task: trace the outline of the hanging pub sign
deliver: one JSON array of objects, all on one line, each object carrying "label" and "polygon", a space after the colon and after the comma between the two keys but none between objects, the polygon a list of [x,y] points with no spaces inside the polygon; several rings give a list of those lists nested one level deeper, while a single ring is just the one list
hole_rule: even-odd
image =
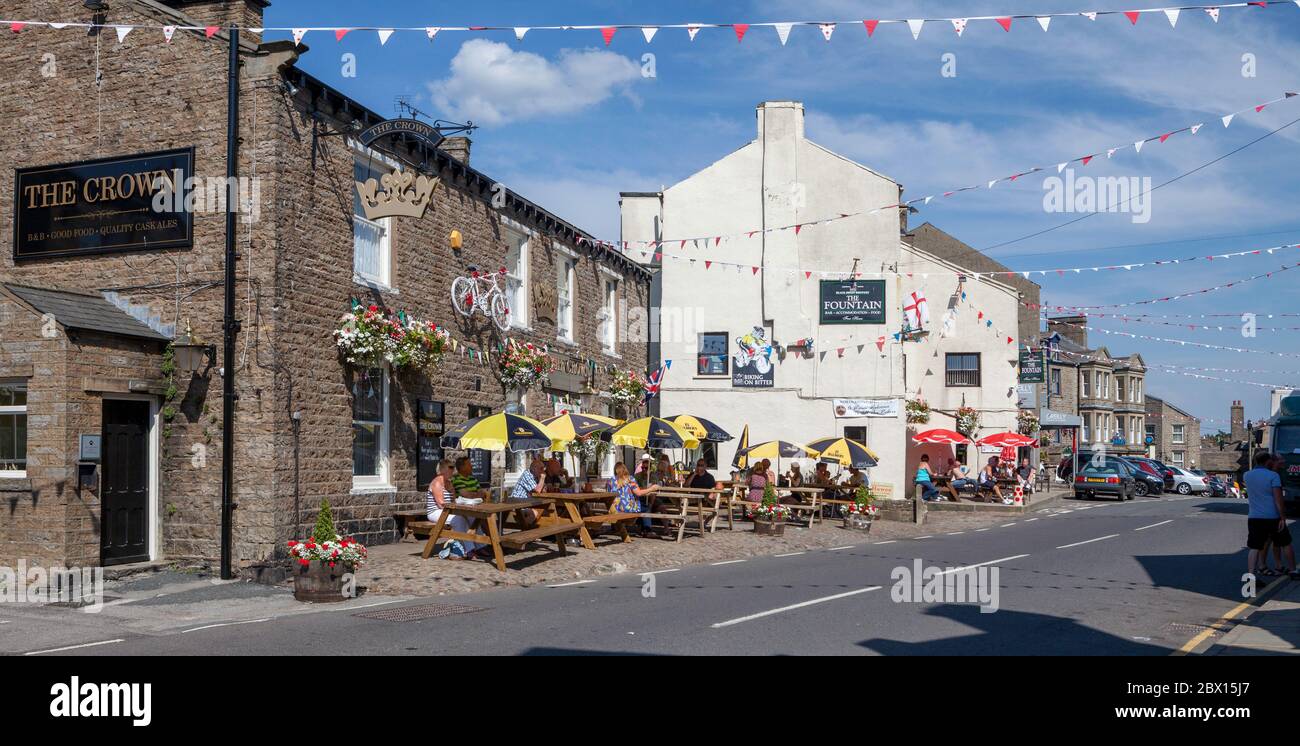
[{"label": "hanging pub sign", "polygon": [[1023,348],[1019,350],[1018,379],[1019,383],[1043,383],[1046,379],[1046,364],[1044,350],[1040,348]]},{"label": "hanging pub sign", "polygon": [[820,324],[886,324],[885,293],[885,280],[821,280],[820,285]]},{"label": "hanging pub sign", "polygon": [[441,439],[445,431],[445,405],[441,402],[417,398],[416,405],[417,439],[417,485],[426,487],[436,476],[435,467],[444,456]]},{"label": "hanging pub sign", "polygon": [[773,348],[767,337],[767,333],[764,327],[755,326],[751,332],[736,339],[738,351],[733,355],[732,378],[733,388],[770,388],[774,386],[774,367],[771,361]]},{"label": "hanging pub sign", "polygon": [[438,147],[445,138],[437,128],[420,120],[408,118],[398,118],[381,122],[368,128],[357,135],[357,139],[362,145],[367,146],[382,138],[407,136],[420,140],[433,147]]},{"label": "hanging pub sign", "polygon": [[193,242],[193,213],[186,209],[187,199],[174,198],[191,192],[194,158],[193,147],[174,150],[20,169],[15,171],[13,259],[18,260],[77,255],[190,247]]},{"label": "hanging pub sign", "polygon": [[433,193],[441,179],[395,169],[377,179],[372,177],[363,182],[357,180],[355,184],[366,219],[373,220],[388,217],[404,217],[421,218],[431,201]]}]

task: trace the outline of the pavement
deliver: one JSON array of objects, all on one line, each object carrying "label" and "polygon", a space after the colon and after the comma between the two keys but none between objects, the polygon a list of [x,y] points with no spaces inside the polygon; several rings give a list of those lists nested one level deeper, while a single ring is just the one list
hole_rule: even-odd
[{"label": "pavement", "polygon": [[[1126,502],[1069,500],[1031,515],[991,517],[977,528],[935,521],[903,539],[871,535],[840,544],[700,563],[672,563],[646,570],[522,587],[491,589],[433,598],[368,594],[341,604],[299,605],[282,589],[241,585],[232,591],[209,577],[117,591],[119,603],[92,615],[66,608],[0,608],[0,652],[47,655],[318,654],[323,651],[377,655],[450,654],[644,654],[881,655],[952,654],[1001,655],[1161,655],[1202,651],[1215,643],[1205,634],[1242,606],[1240,568],[1244,563],[1245,501],[1171,496]],[[971,599],[906,597],[904,578],[917,564],[954,579],[984,572],[991,581],[997,610],[986,614]]]},{"label": "pavement", "polygon": [[1240,656],[1247,655],[1276,655],[1300,653],[1300,583],[1282,577],[1260,593],[1262,604],[1251,606],[1206,652],[1210,655]]}]

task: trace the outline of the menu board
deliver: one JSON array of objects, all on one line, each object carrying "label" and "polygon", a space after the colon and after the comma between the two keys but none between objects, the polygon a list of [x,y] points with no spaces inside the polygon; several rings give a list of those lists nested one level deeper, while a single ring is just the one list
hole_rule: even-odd
[{"label": "menu board", "polygon": [[[484,449],[468,449],[466,455],[470,458],[472,474],[479,482],[483,488],[489,488],[492,478],[492,452]],[[474,405],[470,405],[468,409],[468,415],[470,419],[486,416],[492,413],[490,407]]]},{"label": "menu board", "polygon": [[419,399],[416,403],[417,448],[417,483],[420,488],[425,488],[434,479],[436,466],[443,457],[443,450],[440,441],[445,429],[445,408],[443,403],[429,400]]}]

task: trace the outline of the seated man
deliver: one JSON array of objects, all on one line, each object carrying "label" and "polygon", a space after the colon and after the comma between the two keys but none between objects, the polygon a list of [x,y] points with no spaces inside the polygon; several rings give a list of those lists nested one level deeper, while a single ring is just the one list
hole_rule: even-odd
[{"label": "seated man", "polygon": [[1016,476],[1024,494],[1029,494],[1033,492],[1034,471],[1029,463],[1029,458],[1022,458],[1021,463],[1016,472]]},{"label": "seated man", "polygon": [[706,463],[704,459],[699,459],[696,463],[695,468],[690,477],[686,486],[693,489],[713,489],[716,485],[716,480],[708,471]]},{"label": "seated man", "polygon": [[562,492],[570,488],[573,484],[573,480],[569,475],[558,458],[553,457],[545,463],[545,476],[544,483],[547,491]]},{"label": "seated man", "polygon": [[[534,459],[528,469],[521,474],[510,495],[509,500],[526,500],[531,498],[537,493],[545,492],[545,487],[542,482],[543,462],[539,459]],[[525,528],[534,527],[543,512],[539,507],[517,511]]]},{"label": "seated man", "polygon": [[482,487],[472,472],[472,462],[468,456],[461,456],[455,460],[455,473],[451,479],[451,486],[455,492],[455,497],[464,498],[486,500],[488,496],[488,491]]},{"label": "seated man", "polygon": [[963,489],[973,488],[977,485],[974,480],[970,478],[969,469],[964,463],[960,463],[954,458],[948,458],[948,470],[947,474],[950,479],[947,488],[954,501],[959,500],[959,491]]}]

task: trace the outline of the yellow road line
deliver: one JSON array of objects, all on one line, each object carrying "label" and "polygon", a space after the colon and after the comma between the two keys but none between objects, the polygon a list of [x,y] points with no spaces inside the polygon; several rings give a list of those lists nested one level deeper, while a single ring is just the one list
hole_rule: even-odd
[{"label": "yellow road line", "polygon": [[1174,656],[1182,656],[1188,654],[1217,631],[1221,629],[1238,615],[1250,607],[1262,604],[1266,597],[1271,595],[1287,581],[1287,577],[1281,577],[1250,601],[1240,603],[1213,623],[1206,629],[1199,633],[1177,650],[1170,654]]}]

